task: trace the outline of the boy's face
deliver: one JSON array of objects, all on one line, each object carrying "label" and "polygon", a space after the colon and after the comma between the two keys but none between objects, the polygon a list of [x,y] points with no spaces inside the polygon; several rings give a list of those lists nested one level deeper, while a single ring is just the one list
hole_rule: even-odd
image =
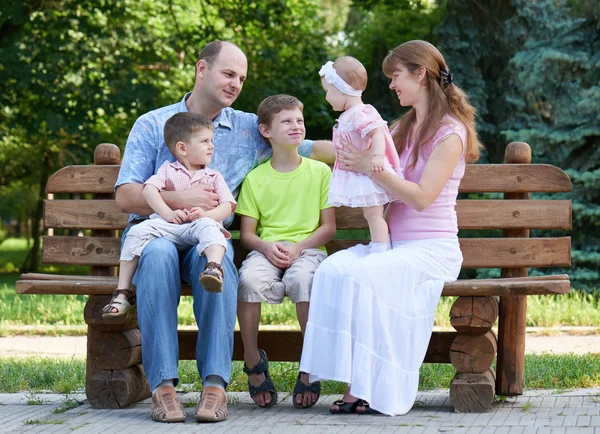
[{"label": "boy's face", "polygon": [[304,139],[306,133],[303,115],[299,108],[285,109],[276,114],[273,118],[269,126],[262,124],[259,127],[263,136],[270,140],[272,145],[287,146],[292,146],[296,147],[300,145]]},{"label": "boy's face", "polygon": [[336,87],[326,81],[323,77],[321,80],[322,87],[326,93],[325,97],[327,101],[332,107],[336,111],[344,111],[346,102],[346,95],[339,91]]},{"label": "boy's face", "polygon": [[183,145],[178,147],[179,154],[190,164],[195,166],[199,166],[201,165],[206,166],[210,164],[214,148],[212,143],[213,131],[208,128],[203,128],[192,135],[187,143],[179,142],[178,145]]}]

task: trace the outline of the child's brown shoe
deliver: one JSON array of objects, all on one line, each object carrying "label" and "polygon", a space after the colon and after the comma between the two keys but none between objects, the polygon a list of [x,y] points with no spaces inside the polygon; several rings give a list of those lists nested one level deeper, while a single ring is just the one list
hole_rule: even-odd
[{"label": "child's brown shoe", "polygon": [[222,292],[222,285],[224,273],[222,266],[218,263],[212,261],[207,263],[205,268],[200,277],[200,282],[204,287],[207,292]]}]

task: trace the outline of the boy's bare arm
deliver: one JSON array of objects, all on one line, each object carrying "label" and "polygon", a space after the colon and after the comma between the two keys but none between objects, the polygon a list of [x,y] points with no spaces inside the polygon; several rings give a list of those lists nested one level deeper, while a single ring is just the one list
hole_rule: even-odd
[{"label": "boy's bare arm", "polygon": [[232,214],[234,206],[231,202],[224,202],[211,210],[205,211],[200,208],[193,208],[190,213],[189,217],[192,221],[203,217],[207,217],[212,219],[216,221],[221,221],[225,220],[228,216]]},{"label": "boy's bare arm", "polygon": [[187,219],[186,213],[182,210],[173,210],[166,204],[159,191],[154,185],[146,185],[143,187],[142,194],[143,198],[151,208],[154,211],[160,215],[165,220],[172,223],[176,223],[180,224],[185,222]]},{"label": "boy's bare arm", "polygon": [[296,259],[301,253],[304,250],[312,248],[317,248],[325,244],[334,238],[336,232],[335,209],[332,207],[321,210],[320,215],[320,225],[309,237],[302,241],[292,245],[286,246],[286,248],[293,258],[292,260]]},{"label": "boy's bare arm", "polygon": [[324,140],[318,140],[314,142],[314,146],[310,156],[310,158],[316,160],[321,161],[328,164],[333,164],[335,161],[335,148],[332,141]]}]

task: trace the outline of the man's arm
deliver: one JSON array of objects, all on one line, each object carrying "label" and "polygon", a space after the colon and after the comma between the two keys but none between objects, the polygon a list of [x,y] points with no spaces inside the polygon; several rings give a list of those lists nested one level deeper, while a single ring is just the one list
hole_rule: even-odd
[{"label": "man's arm", "polygon": [[324,140],[314,141],[314,146],[309,158],[316,160],[321,161],[327,164],[333,164],[335,161],[335,148],[332,141]]}]

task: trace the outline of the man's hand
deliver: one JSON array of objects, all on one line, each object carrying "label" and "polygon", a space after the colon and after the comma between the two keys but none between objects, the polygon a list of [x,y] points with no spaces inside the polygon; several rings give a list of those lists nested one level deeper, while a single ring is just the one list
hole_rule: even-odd
[{"label": "man's hand", "polygon": [[199,184],[189,188],[189,189],[179,192],[183,207],[183,208],[192,210],[195,207],[199,207],[206,211],[213,209],[218,205],[218,196],[214,191],[213,187],[206,185]]},{"label": "man's hand", "polygon": [[301,254],[303,250],[296,245],[298,244],[289,244],[291,245],[283,246],[284,253],[286,254],[288,262],[287,266],[289,267]]},{"label": "man's hand", "polygon": [[287,251],[281,243],[277,242],[267,242],[266,245],[261,253],[274,265],[279,268],[286,269],[289,265]]},{"label": "man's hand", "polygon": [[384,171],[385,157],[384,155],[373,155],[371,163],[372,168],[372,172],[376,174],[380,173]]},{"label": "man's hand", "polygon": [[188,220],[188,216],[186,212],[183,210],[172,210],[170,211],[163,214],[165,215],[161,215],[162,218],[171,223],[180,224],[184,223]]},{"label": "man's hand", "polygon": [[194,207],[190,209],[188,213],[188,217],[189,221],[194,221],[199,219],[205,217],[206,212],[201,208],[199,207]]}]

